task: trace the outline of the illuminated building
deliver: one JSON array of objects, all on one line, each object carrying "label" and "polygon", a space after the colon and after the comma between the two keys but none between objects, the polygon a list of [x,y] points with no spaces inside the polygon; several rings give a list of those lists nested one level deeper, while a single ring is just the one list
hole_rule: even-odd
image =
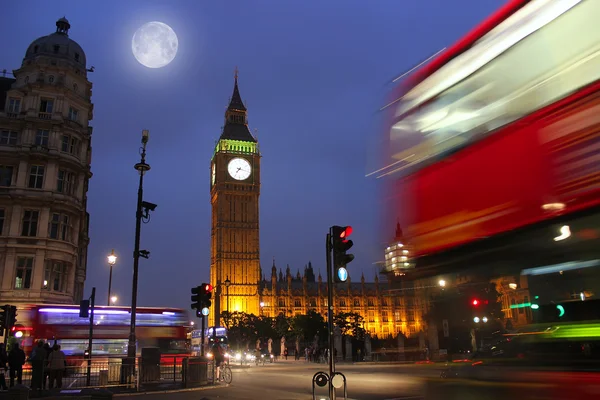
[{"label": "illuminated building", "polygon": [[[219,139],[216,144],[210,167],[210,188],[212,213],[211,224],[211,253],[210,282],[216,289],[213,305],[208,324],[214,325],[216,310],[229,310],[231,305],[250,313],[259,314],[259,303],[257,285],[261,277],[260,264],[259,229],[260,155],[258,143],[248,128],[247,111],[240,96],[236,71],[233,94],[225,114],[225,124]],[[226,289],[223,284],[227,280],[231,283]]]},{"label": "illuminated building", "polygon": [[[389,286],[387,281],[380,282],[376,275],[374,282],[365,282],[364,274],[359,282],[352,282],[349,276],[346,282],[335,284],[333,296],[335,313],[344,312],[355,312],[364,317],[364,328],[372,335],[382,337],[395,336],[401,332],[408,335],[418,332],[420,325],[419,317],[412,312],[415,305],[411,301],[408,310],[402,298],[397,296],[389,296]],[[292,276],[289,265],[284,275],[273,263],[270,279],[263,279],[260,283],[260,294],[261,314],[267,316],[274,317],[280,314],[291,316],[305,314],[310,310],[314,310],[326,317],[327,313],[327,283],[322,278],[321,273],[316,279],[311,263],[306,266],[302,275],[298,269],[296,276]],[[245,311],[240,309],[231,311]]]},{"label": "illuminated building", "polygon": [[27,49],[21,67],[13,71],[14,78],[0,78],[0,247],[0,302],[12,304],[21,302],[40,303],[76,303],[81,299],[86,275],[89,216],[87,212],[87,198],[88,182],[92,175],[90,171],[92,129],[89,125],[92,115],[91,90],[93,85],[87,80],[86,57],[82,48],[68,36],[70,24],[64,17],[56,21],[56,32],[33,41]]}]

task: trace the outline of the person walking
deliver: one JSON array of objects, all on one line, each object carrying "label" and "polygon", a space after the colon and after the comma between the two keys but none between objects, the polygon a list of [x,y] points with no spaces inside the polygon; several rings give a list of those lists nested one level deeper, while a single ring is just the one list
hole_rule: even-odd
[{"label": "person walking", "polygon": [[48,361],[49,357],[53,350],[52,349],[52,348],[47,341],[44,346],[44,349],[46,353],[46,359],[44,365],[44,371],[42,387],[44,391],[48,385],[49,375]]},{"label": "person walking", "polygon": [[8,363],[8,355],[7,355],[4,343],[0,343],[0,390],[7,390],[8,388],[6,383],[6,379],[5,375],[8,370],[7,361]]},{"label": "person walking", "polygon": [[13,387],[16,378],[18,384],[22,384],[23,365],[25,364],[26,358],[25,352],[20,348],[18,343],[15,342],[12,346],[7,358],[10,370],[10,387]]},{"label": "person walking", "polygon": [[48,359],[49,377],[50,378],[49,385],[49,389],[53,389],[56,380],[56,388],[62,388],[62,380],[65,368],[66,368],[66,357],[64,353],[61,349],[60,345],[56,344],[53,346],[53,350]]},{"label": "person walking", "polygon": [[44,372],[46,361],[46,352],[44,349],[44,343],[41,339],[30,355],[29,360],[31,364],[32,369],[31,388],[35,390],[41,390],[43,382]]}]

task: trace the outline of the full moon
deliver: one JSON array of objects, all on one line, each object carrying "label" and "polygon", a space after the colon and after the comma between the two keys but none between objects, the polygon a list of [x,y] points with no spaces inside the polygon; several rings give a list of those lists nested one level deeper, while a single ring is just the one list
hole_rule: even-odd
[{"label": "full moon", "polygon": [[166,66],[175,58],[178,48],[178,37],[170,26],[162,22],[154,21],[142,25],[135,33],[132,39],[132,52],[138,62],[149,68],[160,68]]}]

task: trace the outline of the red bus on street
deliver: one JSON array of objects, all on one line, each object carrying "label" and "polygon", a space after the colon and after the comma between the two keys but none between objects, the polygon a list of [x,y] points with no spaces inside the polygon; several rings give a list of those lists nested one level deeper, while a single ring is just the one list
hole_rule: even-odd
[{"label": "red bus on street", "polygon": [[[427,267],[441,262],[435,255],[481,242],[499,235],[543,222],[556,221],[579,212],[593,209],[600,204],[600,35],[597,23],[600,12],[600,2],[593,0],[512,0],[463,38],[407,78],[394,92],[386,107],[391,122],[386,133],[387,150],[385,166],[375,173],[377,177],[391,178],[387,216],[398,216],[415,260],[409,267]],[[397,219],[390,218],[389,232],[393,232]],[[594,239],[594,234],[588,230],[582,234]],[[561,223],[555,236],[560,236]]]},{"label": "red bus on street", "polygon": [[[53,344],[58,343],[69,359],[82,359],[88,346],[89,330],[89,319],[79,317],[79,305],[33,305],[19,306],[18,311],[17,324],[11,335],[19,340],[27,355],[29,355],[35,342],[40,339]],[[173,363],[174,359],[179,360],[190,355],[190,346],[186,336],[189,323],[186,312],[182,309],[138,307],[136,317],[136,331],[138,356],[144,347],[159,347],[164,362]],[[127,347],[130,328],[130,307],[96,306],[94,310],[93,357],[126,357]]]}]

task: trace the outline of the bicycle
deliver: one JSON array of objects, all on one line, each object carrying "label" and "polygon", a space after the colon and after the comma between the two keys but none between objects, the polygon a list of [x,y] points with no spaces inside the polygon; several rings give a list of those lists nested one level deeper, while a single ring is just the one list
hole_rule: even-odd
[{"label": "bicycle", "polygon": [[232,380],[232,371],[230,367],[224,363],[223,363],[218,367],[219,369],[219,381],[223,381],[227,384],[231,384]]}]

